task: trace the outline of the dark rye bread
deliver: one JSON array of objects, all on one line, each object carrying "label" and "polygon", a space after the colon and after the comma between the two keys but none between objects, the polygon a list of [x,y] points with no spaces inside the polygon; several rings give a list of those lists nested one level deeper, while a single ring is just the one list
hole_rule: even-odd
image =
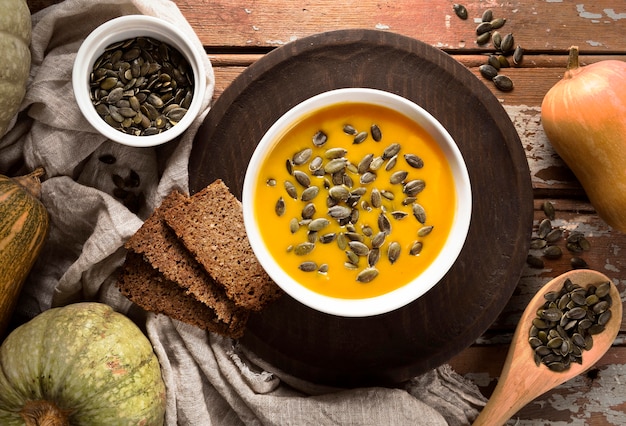
[{"label": "dark rye bread", "polygon": [[269,302],[280,296],[281,292],[278,286],[270,279],[257,260],[251,248],[245,230],[241,204],[232,194],[227,186],[219,178],[199,192],[163,212],[166,223],[173,229],[178,237],[214,280],[224,287],[228,296],[239,306],[250,310],[259,311]]},{"label": "dark rye bread", "polygon": [[241,308],[237,307],[233,301],[228,298],[224,289],[213,280],[177,238],[173,231],[165,223],[162,213],[188,197],[177,191],[172,191],[163,201],[137,232],[128,240],[125,246],[128,250],[142,254],[150,265],[161,272],[165,278],[176,283],[199,301],[212,308],[215,312],[219,320],[228,323],[232,321],[236,322],[249,315]]},{"label": "dark rye bread", "polygon": [[241,320],[224,323],[217,318],[214,311],[187,294],[184,289],[164,277],[161,273],[146,262],[142,255],[131,251],[127,253],[127,257],[117,282],[120,292],[130,300],[147,311],[164,314],[172,318],[227,337],[238,338],[242,336],[245,328],[245,321]]}]

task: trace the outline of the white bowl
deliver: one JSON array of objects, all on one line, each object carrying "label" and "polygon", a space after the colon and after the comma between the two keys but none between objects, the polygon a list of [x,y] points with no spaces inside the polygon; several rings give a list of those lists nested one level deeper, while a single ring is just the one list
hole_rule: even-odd
[{"label": "white bowl", "polygon": [[[199,51],[182,31],[174,25],[158,18],[142,15],[126,15],[106,22],[98,27],[84,40],[79,49],[73,67],[72,83],[75,97],[82,114],[95,129],[107,138],[122,144],[137,147],[148,147],[163,144],[181,135],[191,124],[200,112],[206,87],[204,63],[202,56],[204,52]],[[107,47],[114,43],[140,36],[149,37],[167,43],[179,51],[190,64],[194,76],[193,97],[190,107],[182,119],[169,129],[158,134],[141,136],[130,135],[115,129],[109,125],[98,115],[90,98],[89,81],[94,63],[103,53]]]},{"label": "white bowl", "polygon": [[[466,166],[461,153],[453,139],[441,124],[423,108],[400,96],[379,90],[363,88],[347,88],[326,92],[308,99],[292,108],[276,121],[265,134],[254,151],[245,175],[242,197],[245,227],[251,246],[260,263],[270,276],[285,292],[298,301],[318,311],[343,317],[362,317],[386,313],[402,307],[417,299],[437,284],[454,264],[464,245],[469,228],[472,206],[471,186]],[[259,230],[259,220],[254,213],[255,197],[255,186],[260,178],[260,168],[264,160],[284,131],[304,116],[321,108],[342,102],[355,102],[375,104],[387,107],[403,114],[417,123],[429,133],[440,146],[451,169],[456,192],[456,208],[451,230],[441,251],[426,270],[409,283],[397,289],[381,295],[362,299],[348,299],[332,297],[315,292],[299,283],[287,273],[270,253]]]}]

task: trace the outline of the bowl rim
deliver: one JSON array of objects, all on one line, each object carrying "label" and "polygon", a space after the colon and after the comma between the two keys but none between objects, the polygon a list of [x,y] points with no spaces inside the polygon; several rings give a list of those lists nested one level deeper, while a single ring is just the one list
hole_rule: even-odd
[{"label": "bowl rim", "polygon": [[[343,317],[365,317],[387,313],[405,306],[423,295],[438,283],[454,264],[462,249],[469,231],[472,207],[472,191],[468,170],[462,155],[455,141],[439,121],[434,118],[429,112],[415,103],[399,95],[379,89],[365,88],[342,88],[326,91],[309,98],[296,105],[283,114],[264,134],[254,151],[245,174],[242,195],[242,200],[245,229],[253,251],[260,263],[272,280],[290,296],[301,303],[320,312]],[[408,284],[378,296],[359,299],[348,299],[332,297],[315,292],[302,285],[284,271],[265,247],[265,243],[256,225],[256,216],[254,212],[255,186],[264,155],[271,150],[283,132],[293,123],[308,113],[333,104],[346,102],[373,103],[392,108],[407,116],[420,125],[435,138],[449,161],[453,160],[452,169],[457,199],[454,221],[443,249],[425,271]],[[427,283],[418,284],[427,279]]]},{"label": "bowl rim", "polygon": [[[86,37],[79,48],[74,61],[72,72],[72,86],[76,101],[82,114],[92,127],[107,138],[119,143],[134,147],[150,147],[162,144],[172,140],[179,136],[192,124],[196,117],[200,114],[206,89],[205,67],[204,60],[187,35],[176,26],[162,19],[153,16],[133,14],[121,16],[107,21],[96,28]],[[105,48],[113,43],[139,36],[151,37],[169,44],[180,52],[188,61],[194,76],[194,86],[192,102],[187,112],[181,121],[166,131],[155,135],[137,136],[126,134],[109,126],[97,113],[90,99],[89,91],[89,76],[95,60],[104,52]]]}]

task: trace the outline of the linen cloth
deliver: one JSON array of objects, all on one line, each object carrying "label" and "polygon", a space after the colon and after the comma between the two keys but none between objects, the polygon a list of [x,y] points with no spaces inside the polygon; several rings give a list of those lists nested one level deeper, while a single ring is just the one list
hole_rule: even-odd
[{"label": "linen cloth", "polygon": [[[123,297],[115,286],[116,272],[125,260],[124,242],[134,233],[167,193],[174,189],[188,192],[188,161],[194,135],[209,110],[214,87],[214,73],[207,56],[205,63],[207,88],[203,102],[203,110],[190,129],[177,140],[157,148],[131,148],[112,143],[94,131],[82,116],[73,98],[71,75],[74,57],[83,39],[101,23],[121,15],[142,14],[160,17],[183,29],[200,50],[204,48],[174,2],[165,0],[66,0],[33,15],[32,64],[27,93],[12,127],[0,140],[0,173],[11,176],[25,173],[41,165],[46,169],[46,178],[42,185],[42,201],[50,213],[51,225],[49,238],[25,285],[15,317],[26,320],[49,308],[83,300],[95,300],[106,303],[135,320],[147,334],[159,359],[167,389],[166,425],[323,425],[440,424],[461,425],[471,423],[486,400],[474,385],[444,365],[395,388],[335,389],[308,383],[288,375],[248,351],[236,342],[160,315],[146,313]],[[136,191],[144,193],[145,203],[137,213],[132,212],[113,196],[112,174],[127,175],[132,168],[142,178]],[[97,159],[106,153],[118,159],[114,164],[105,164]]]}]

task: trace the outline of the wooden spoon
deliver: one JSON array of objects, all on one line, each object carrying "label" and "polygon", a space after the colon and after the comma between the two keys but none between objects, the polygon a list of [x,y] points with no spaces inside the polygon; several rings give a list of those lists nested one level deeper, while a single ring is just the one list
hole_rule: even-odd
[{"label": "wooden spoon", "polygon": [[616,287],[612,282],[610,293],[613,302],[611,307],[612,315],[603,332],[593,335],[593,348],[582,351],[582,364],[572,363],[570,369],[563,372],[554,372],[542,364],[538,367],[534,360],[534,352],[529,343],[529,330],[539,308],[545,303],[544,294],[550,291],[559,291],[568,277],[575,284],[585,288],[592,284],[596,285],[602,282],[611,280],[603,274],[592,270],[573,270],[553,279],[537,292],[526,308],[517,326],[503,369],[496,387],[491,397],[474,423],[474,426],[484,425],[493,426],[502,424],[523,407],[537,397],[587,370],[599,360],[611,346],[619,331],[622,320],[622,302]]}]

